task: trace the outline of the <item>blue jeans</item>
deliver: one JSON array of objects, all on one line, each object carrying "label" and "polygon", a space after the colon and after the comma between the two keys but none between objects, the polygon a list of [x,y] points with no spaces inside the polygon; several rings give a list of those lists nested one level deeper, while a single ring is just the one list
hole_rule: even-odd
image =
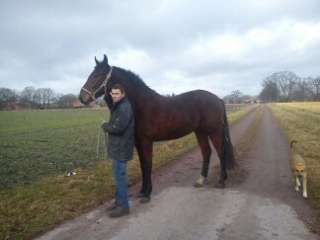
[{"label": "blue jeans", "polygon": [[127,163],[126,161],[116,160],[112,160],[112,170],[113,178],[115,185],[116,188],[115,193],[115,203],[123,208],[129,208],[128,195],[127,173]]}]

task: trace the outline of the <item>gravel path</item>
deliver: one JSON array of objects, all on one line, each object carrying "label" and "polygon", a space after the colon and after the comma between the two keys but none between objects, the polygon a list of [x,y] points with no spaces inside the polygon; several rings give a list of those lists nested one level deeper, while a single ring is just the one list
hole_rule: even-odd
[{"label": "gravel path", "polygon": [[[133,212],[127,217],[116,219],[109,219],[105,210],[108,203],[76,219],[69,221],[37,239],[45,240],[54,239],[113,239],[117,240],[124,239],[136,240],[149,239],[192,239],[243,240],[288,239],[292,240],[313,239],[319,239],[319,236],[311,232],[307,226],[309,222],[314,222],[313,213],[305,201],[293,190],[288,162],[288,146],[284,137],[276,124],[273,120],[269,110],[264,106],[262,119],[253,145],[246,158],[239,162],[248,174],[241,176],[238,184],[234,184],[224,189],[215,189],[211,181],[205,188],[197,189],[192,187],[193,183],[200,173],[201,162],[199,149],[187,154],[181,159],[154,173],[154,192],[152,200],[149,204],[142,205],[132,196],[131,208]],[[254,119],[254,111],[230,128],[234,144],[238,143],[246,130]],[[139,186],[137,185],[130,188],[131,195],[136,194]],[[214,155],[211,162],[218,162]],[[236,178],[231,182],[237,182]],[[212,166],[211,171],[215,170]]]}]

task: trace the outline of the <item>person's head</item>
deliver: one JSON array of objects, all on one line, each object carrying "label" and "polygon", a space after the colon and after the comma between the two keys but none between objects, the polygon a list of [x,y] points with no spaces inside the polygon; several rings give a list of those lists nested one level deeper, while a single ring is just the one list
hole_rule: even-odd
[{"label": "person's head", "polygon": [[115,84],[111,87],[111,91],[110,94],[114,103],[116,103],[123,99],[125,96],[125,92],[123,86],[120,84]]}]

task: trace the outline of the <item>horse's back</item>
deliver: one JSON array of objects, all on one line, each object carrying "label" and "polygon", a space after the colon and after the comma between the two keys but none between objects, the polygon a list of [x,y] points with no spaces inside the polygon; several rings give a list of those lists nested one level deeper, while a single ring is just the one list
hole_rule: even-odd
[{"label": "horse's back", "polygon": [[206,110],[223,110],[224,106],[223,99],[222,101],[219,97],[212,93],[208,91],[202,90],[194,90],[192,91],[186,92],[172,97],[172,101],[181,102],[187,105],[194,105],[197,109]]},{"label": "horse's back", "polygon": [[191,116],[192,119],[197,119],[198,124],[199,128],[206,129],[210,129],[218,127],[218,129],[223,122],[224,114],[224,103],[219,97],[212,93],[208,91],[202,90],[193,90],[195,91],[186,92],[179,95],[173,97],[172,101],[177,103],[181,106],[176,108],[177,110],[184,111]]},{"label": "horse's back", "polygon": [[221,99],[213,93],[205,90],[197,89],[199,90],[194,90],[182,93],[178,95],[174,96],[175,97],[177,98],[182,97],[191,96],[202,97],[206,97],[219,100]]}]

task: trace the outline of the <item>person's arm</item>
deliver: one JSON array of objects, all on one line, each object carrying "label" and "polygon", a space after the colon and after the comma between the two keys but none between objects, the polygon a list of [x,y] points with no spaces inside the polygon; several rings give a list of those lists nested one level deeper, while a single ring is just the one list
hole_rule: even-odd
[{"label": "person's arm", "polygon": [[120,111],[119,115],[115,118],[112,121],[103,123],[102,126],[101,126],[104,131],[115,135],[121,135],[125,130],[129,124],[133,116],[133,114],[131,108],[128,107],[124,108],[123,107],[119,109]]}]

